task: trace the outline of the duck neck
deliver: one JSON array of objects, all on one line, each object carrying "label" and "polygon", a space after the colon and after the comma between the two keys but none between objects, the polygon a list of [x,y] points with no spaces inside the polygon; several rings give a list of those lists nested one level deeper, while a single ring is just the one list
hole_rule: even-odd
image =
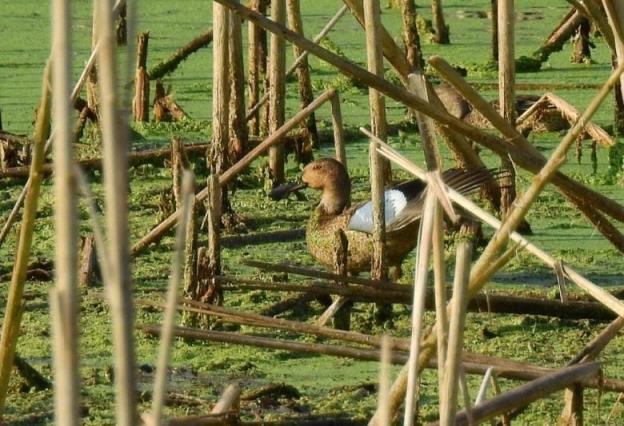
[{"label": "duck neck", "polygon": [[331,215],[337,215],[342,213],[345,208],[350,204],[350,190],[336,187],[326,187],[323,191],[320,202],[318,207],[323,213]]}]

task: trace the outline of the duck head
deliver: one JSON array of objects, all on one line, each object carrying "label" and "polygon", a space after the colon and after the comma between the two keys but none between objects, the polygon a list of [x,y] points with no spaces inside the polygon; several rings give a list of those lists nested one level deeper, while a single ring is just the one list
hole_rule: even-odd
[{"label": "duck head", "polygon": [[351,184],[348,174],[345,168],[341,163],[334,159],[328,158],[324,158],[313,161],[304,167],[300,182],[284,184],[274,189],[271,193],[271,197],[275,199],[279,199],[283,198],[293,191],[306,187],[322,191],[321,200],[318,207],[326,214],[335,215],[339,214],[350,204]]}]

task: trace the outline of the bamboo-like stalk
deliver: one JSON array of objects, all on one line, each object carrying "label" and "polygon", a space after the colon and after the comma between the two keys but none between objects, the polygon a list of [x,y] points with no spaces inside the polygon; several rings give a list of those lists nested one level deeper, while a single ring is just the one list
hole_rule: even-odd
[{"label": "bamboo-like stalk", "polygon": [[[515,36],[514,25],[515,21],[514,0],[498,0],[498,46],[499,102],[500,113],[504,120],[513,125],[516,118],[516,104],[514,82],[515,84]],[[501,168],[507,171],[508,176],[503,179],[501,183],[501,206],[500,210],[503,217],[508,213],[516,196],[515,171],[514,167],[511,161],[508,157],[501,157]]]},{"label": "bamboo-like stalk", "polygon": [[73,174],[72,117],[72,104],[70,103],[72,66],[71,61],[72,44],[71,27],[71,0],[54,0],[52,7],[52,58],[52,111],[54,118],[54,154],[55,232],[56,236],[55,251],[55,267],[56,287],[50,292],[53,309],[53,340],[55,416],[56,423],[70,426],[80,424],[80,392],[78,334],[77,328],[79,321],[77,254],[78,250],[78,225],[76,187]]},{"label": "bamboo-like stalk", "polygon": [[41,90],[41,100],[36,120],[30,175],[24,202],[25,206],[20,230],[12,276],[7,298],[7,302],[0,340],[0,413],[4,412],[7,390],[20,328],[23,305],[22,299],[32,242],[33,231],[42,177],[39,171],[44,160],[44,149],[50,117],[50,96],[49,87],[50,65],[46,64]]},{"label": "bamboo-like stalk", "polygon": [[392,349],[390,339],[386,334],[381,337],[380,358],[379,389],[378,392],[378,407],[377,409],[380,413],[380,422],[381,426],[390,426],[392,423],[392,419],[390,415],[389,404],[389,400],[388,400],[391,381],[390,380],[390,369],[391,365],[390,361]]},{"label": "bamboo-like stalk", "polygon": [[610,342],[616,337],[618,333],[624,326],[624,317],[619,316],[614,320],[601,332],[585,345],[581,351],[573,358],[568,362],[568,366],[583,362],[594,361],[600,353],[606,346]]},{"label": "bamboo-like stalk", "polygon": [[336,154],[336,159],[347,169],[346,147],[345,149],[344,131],[339,94],[336,92],[335,96],[331,100],[331,110],[333,134]]},{"label": "bamboo-like stalk", "polygon": [[[331,99],[335,93],[335,89],[330,89],[319,96],[306,108],[300,111],[273,133],[222,174],[220,175],[219,180],[220,185],[225,185],[229,182],[241,171],[245,168],[256,158],[264,152],[270,147],[278,143],[299,123],[312,112]],[[135,255],[152,243],[158,240],[169,230],[175,225],[180,216],[180,210],[176,211],[153,229],[133,246],[131,254]],[[200,202],[207,198],[209,189],[205,188],[196,194],[196,201]]]},{"label": "bamboo-like stalk", "polygon": [[417,366],[420,350],[420,342],[422,334],[424,311],[424,304],[427,280],[427,273],[429,261],[429,253],[431,248],[436,199],[433,193],[428,191],[426,197],[423,209],[423,214],[418,241],[418,250],[415,270],[411,337],[410,344],[410,354],[408,364],[408,376],[404,422],[404,426],[410,426],[414,424],[414,411],[416,403],[415,399],[418,380],[418,370]]},{"label": "bamboo-like stalk", "polygon": [[424,64],[422,54],[420,39],[418,32],[416,19],[417,15],[416,10],[416,6],[414,0],[401,0],[401,9],[403,20],[403,39],[406,49],[406,58],[412,69],[418,71],[422,71]]},{"label": "bamboo-like stalk", "polygon": [[[433,229],[432,250],[434,277],[435,304],[436,320],[437,348],[437,360],[439,366],[444,366],[446,362],[446,355],[448,328],[447,314],[446,310],[447,298],[444,259],[444,221],[442,208],[439,203],[436,203]],[[438,369],[438,393],[441,399],[446,392],[444,388],[444,381],[445,369]]]},{"label": "bamboo-like stalk", "polygon": [[[609,24],[614,35],[615,47],[618,65],[624,64],[624,7],[620,2],[611,0],[602,0],[603,5],[606,12]],[[624,76],[620,76],[620,88],[624,97]]]},{"label": "bamboo-like stalk", "polygon": [[175,325],[178,301],[182,278],[186,237],[186,227],[189,220],[191,220],[194,179],[192,172],[185,171],[183,179],[182,190],[183,197],[182,206],[182,218],[176,231],[175,252],[172,262],[172,270],[169,282],[166,305],[161,333],[158,362],[154,379],[151,415],[153,423],[157,425],[162,424],[162,410],[165,398],[167,383],[168,367],[172,346],[173,329]]},{"label": "bamboo-like stalk", "polygon": [[[284,124],[285,116],[285,108],[286,80],[285,75],[286,69],[285,40],[277,34],[271,33],[270,38],[269,81],[270,104],[269,111],[269,133],[274,133],[278,128]],[[277,144],[269,148],[269,167],[273,183],[281,183],[285,180],[284,169],[285,156],[283,144]],[[271,19],[278,24],[284,25],[286,20],[286,0],[271,0]]]},{"label": "bamboo-like stalk", "polygon": [[230,95],[229,64],[229,30],[230,12],[224,7],[215,2],[213,6],[213,67],[212,74],[213,78],[212,89],[212,120],[213,124],[212,141],[209,156],[209,161],[211,173],[219,175],[228,167],[229,124],[229,101]]},{"label": "bamboo-like stalk", "polygon": [[229,143],[228,152],[230,157],[230,161],[235,162],[247,152],[248,148],[248,133],[246,121],[244,62],[243,53],[242,25],[240,17],[230,11],[229,31],[230,35],[228,43],[229,51],[230,98],[229,117]]},{"label": "bamboo-like stalk", "polygon": [[[248,112],[246,118],[248,125],[249,133],[253,135],[259,135],[260,131],[260,116],[258,112],[259,108],[253,109],[258,102],[260,94],[260,84],[261,76],[260,57],[262,54],[261,44],[261,39],[265,34],[263,30],[250,21],[248,25],[248,75],[247,79],[248,93]],[[264,13],[261,6],[262,0],[251,0],[247,5],[254,11]]]},{"label": "bamboo-like stalk", "polygon": [[443,11],[442,0],[432,0],[432,19],[434,23],[435,27],[435,33],[433,39],[436,43],[441,44],[449,44],[450,42],[449,33],[448,28],[445,22]]},{"label": "bamboo-like stalk", "polygon": [[454,421],[457,403],[457,396],[461,359],[461,354],[463,350],[463,339],[466,311],[468,287],[468,282],[470,271],[470,262],[472,254],[472,244],[469,240],[460,241],[457,251],[456,263],[452,301],[450,305],[452,314],[449,325],[449,332],[447,354],[444,370],[444,393],[440,403],[440,424],[452,426]]},{"label": "bamboo-like stalk", "polygon": [[[437,170],[442,168],[442,161],[435,138],[435,130],[433,120],[421,112],[416,112],[416,116],[422,145],[428,170]],[[424,75],[413,73],[408,76],[409,90],[417,95],[421,98],[428,101],[429,99],[427,86],[427,82]]]},{"label": "bamboo-like stalk", "polygon": [[129,270],[127,193],[128,189],[127,168],[127,147],[126,118],[119,113],[118,104],[126,95],[118,93],[116,79],[115,37],[113,31],[114,22],[111,0],[98,2],[98,16],[97,29],[99,49],[97,51],[102,135],[107,228],[109,265],[110,269],[109,280],[106,284],[110,303],[113,329],[116,402],[116,421],[118,425],[127,426],[135,424],[137,419],[134,338],[133,334],[134,324],[133,300]]},{"label": "bamboo-like stalk", "polygon": [[[348,9],[346,5],[341,7],[325,26],[312,40],[315,43],[320,43],[334,27],[340,19],[346,12]],[[251,105],[246,118],[248,121],[255,117],[260,109],[269,99],[269,93],[265,93],[259,100]],[[292,75],[298,67],[308,57],[309,52],[305,49],[295,60],[285,74],[286,78]]]}]

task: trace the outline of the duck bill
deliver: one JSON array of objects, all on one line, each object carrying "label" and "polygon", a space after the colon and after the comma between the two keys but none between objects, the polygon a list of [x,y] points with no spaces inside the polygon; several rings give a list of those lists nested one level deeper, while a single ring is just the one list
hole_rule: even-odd
[{"label": "duck bill", "polygon": [[283,184],[273,188],[269,195],[271,199],[276,200],[280,200],[287,197],[290,194],[296,191],[307,187],[307,183],[299,181],[297,182],[292,182]]}]

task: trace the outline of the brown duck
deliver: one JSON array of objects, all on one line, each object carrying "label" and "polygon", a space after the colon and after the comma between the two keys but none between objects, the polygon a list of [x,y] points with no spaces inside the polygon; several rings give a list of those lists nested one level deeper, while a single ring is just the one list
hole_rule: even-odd
[{"label": "brown duck", "polygon": [[[342,228],[348,240],[348,271],[353,274],[370,270],[371,264],[373,222],[371,200],[350,206],[351,182],[345,167],[335,159],[323,158],[310,163],[304,168],[300,182],[283,185],[274,189],[271,194],[272,198],[279,199],[283,198],[293,191],[306,187],[321,190],[321,200],[309,219],[306,234],[308,248],[313,257],[326,268],[333,269],[335,248],[335,232]],[[388,266],[397,268],[396,273],[400,275],[400,268],[404,259],[417,244],[417,236],[424,203],[426,183],[417,179],[404,182],[385,191],[385,211],[387,256]],[[489,170],[483,168],[474,170],[450,169],[442,173],[442,179],[448,186],[465,195],[476,191],[479,187],[494,178]]]}]

